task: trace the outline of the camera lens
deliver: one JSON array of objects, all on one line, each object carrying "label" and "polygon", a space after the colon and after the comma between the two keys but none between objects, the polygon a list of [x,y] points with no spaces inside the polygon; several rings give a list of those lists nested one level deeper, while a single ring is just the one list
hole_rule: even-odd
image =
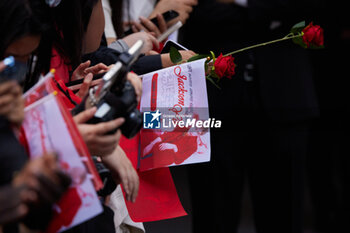
[{"label": "camera lens", "polygon": [[142,126],[142,114],[136,109],[135,109],[129,113],[125,120],[125,122],[122,126],[121,128],[122,132],[125,137],[130,138],[134,137],[140,130]]}]

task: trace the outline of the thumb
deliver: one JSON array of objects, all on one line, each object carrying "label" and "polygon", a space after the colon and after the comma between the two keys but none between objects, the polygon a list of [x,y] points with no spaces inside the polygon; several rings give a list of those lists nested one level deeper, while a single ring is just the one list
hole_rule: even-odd
[{"label": "thumb", "polygon": [[76,124],[79,124],[87,122],[87,121],[93,117],[96,111],[96,107],[92,107],[92,108],[86,110],[80,113],[73,117]]}]

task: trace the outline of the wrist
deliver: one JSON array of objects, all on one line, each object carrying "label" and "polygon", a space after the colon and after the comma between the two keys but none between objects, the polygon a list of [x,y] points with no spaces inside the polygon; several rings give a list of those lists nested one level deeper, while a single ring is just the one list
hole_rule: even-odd
[{"label": "wrist", "polygon": [[170,55],[168,53],[166,54],[161,54],[161,60],[163,69],[164,68],[169,67],[175,65],[171,62]]}]

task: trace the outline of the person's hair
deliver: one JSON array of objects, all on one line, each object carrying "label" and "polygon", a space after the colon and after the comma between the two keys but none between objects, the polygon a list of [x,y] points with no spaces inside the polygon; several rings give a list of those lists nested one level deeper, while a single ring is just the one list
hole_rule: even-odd
[{"label": "person's hair", "polygon": [[0,23],[0,59],[4,59],[4,54],[8,46],[13,42],[25,36],[30,35],[40,35],[47,29],[47,25],[43,19],[41,14],[37,14],[44,9],[33,8],[31,5],[36,6],[36,0],[10,0],[0,0],[0,14],[1,18]]},{"label": "person's hair", "polygon": [[31,74],[27,79],[24,87],[24,91],[28,89],[36,83],[41,73],[47,73],[50,68],[50,63],[52,55],[52,48],[54,47],[57,51],[73,69],[81,63],[82,53],[82,47],[84,36],[84,32],[86,31],[90,18],[92,10],[98,0],[62,0],[58,6],[54,8],[50,8],[46,13],[46,15],[52,26],[49,31],[44,34],[43,36],[37,52],[37,61],[35,62],[35,67]]},{"label": "person's hair", "polygon": [[84,32],[82,14],[82,8],[80,0],[62,0],[60,5],[53,9],[53,15],[54,19],[56,36],[53,41],[53,44],[60,54],[68,60],[72,66],[76,66],[80,63],[82,54],[82,45]]},{"label": "person's hair", "polygon": [[74,67],[78,66],[81,62],[83,48],[82,47],[84,36],[84,34],[87,29],[92,11],[98,0],[62,0],[60,4],[55,8],[53,8],[53,14],[55,26],[56,36],[54,39],[53,44],[60,54],[64,56],[69,61],[71,66]]}]

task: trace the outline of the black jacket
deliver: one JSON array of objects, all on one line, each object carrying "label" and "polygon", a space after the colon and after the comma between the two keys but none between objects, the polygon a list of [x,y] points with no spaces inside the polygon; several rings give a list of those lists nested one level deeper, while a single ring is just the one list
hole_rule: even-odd
[{"label": "black jacket", "polygon": [[[248,0],[248,7],[241,7],[234,4],[224,4],[211,0],[201,0],[182,30],[181,41],[184,45],[198,53],[208,53],[211,49],[218,56],[220,52],[224,54],[231,51],[262,42],[280,38],[288,34],[291,27],[296,23],[309,19],[304,17],[312,7],[305,7],[307,1],[298,4],[299,1],[277,0]],[[259,83],[259,97],[263,110],[267,117],[273,120],[303,120],[319,116],[318,106],[313,84],[312,68],[307,51],[295,45],[290,41],[263,47],[235,55],[237,67],[237,74],[232,78],[237,78],[243,71],[248,56],[252,56],[255,64],[255,75]],[[229,79],[222,87],[221,92],[226,92],[223,99],[215,101],[219,104],[227,105],[230,94]]]}]

